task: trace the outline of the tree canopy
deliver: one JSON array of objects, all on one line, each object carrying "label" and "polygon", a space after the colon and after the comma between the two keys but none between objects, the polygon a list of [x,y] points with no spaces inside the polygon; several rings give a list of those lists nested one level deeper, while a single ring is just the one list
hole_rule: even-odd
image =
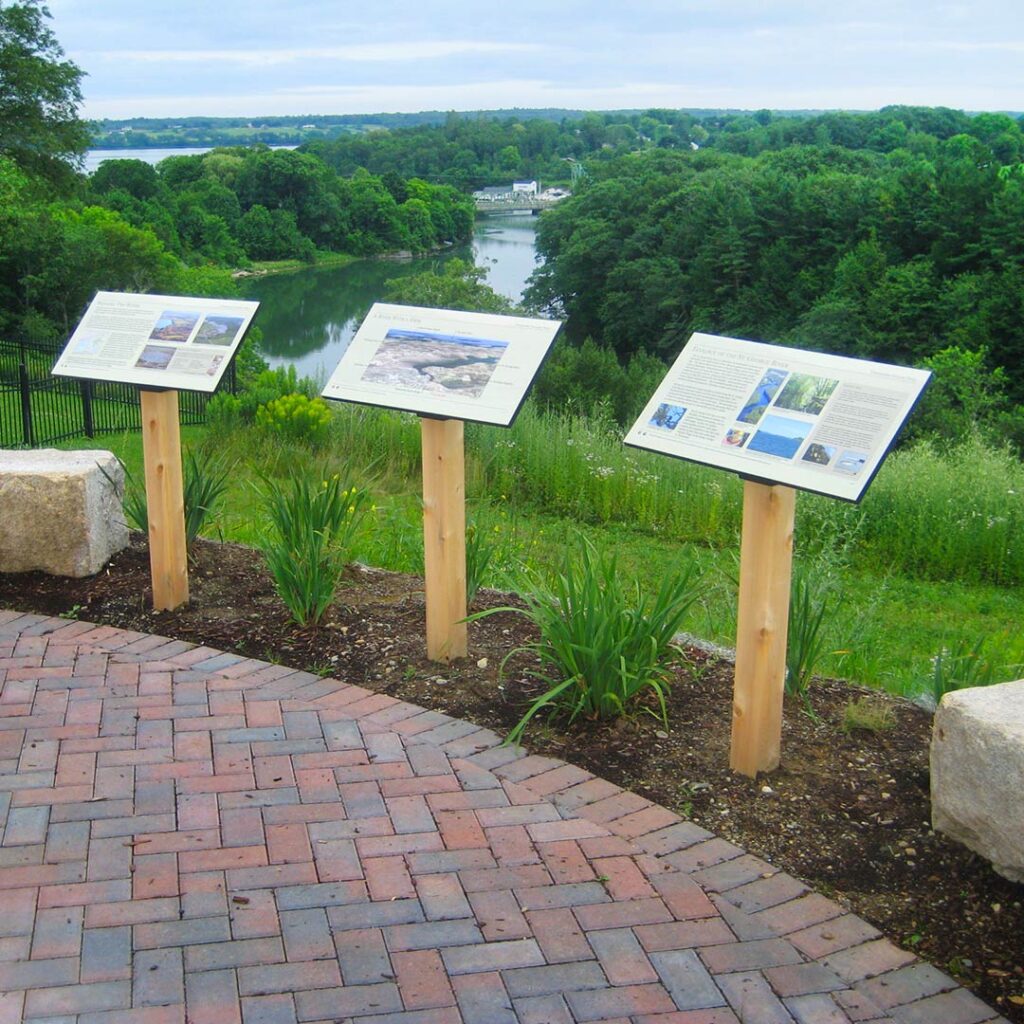
[{"label": "tree canopy", "polygon": [[82,97],[80,87],[83,72],[72,62],[64,58],[64,52],[46,22],[50,15],[48,9],[36,0],[18,0],[12,4],[0,1],[0,156],[8,157],[23,167],[54,178],[67,170],[65,163],[76,164],[91,142],[87,124],[77,116]]}]

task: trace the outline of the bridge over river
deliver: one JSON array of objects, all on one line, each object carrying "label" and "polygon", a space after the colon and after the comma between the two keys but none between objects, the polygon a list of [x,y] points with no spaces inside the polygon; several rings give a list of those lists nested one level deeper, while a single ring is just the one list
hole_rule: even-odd
[{"label": "bridge over river", "polygon": [[560,200],[556,199],[547,199],[536,196],[525,195],[514,199],[487,200],[478,198],[475,203],[477,214],[505,214],[518,211],[528,211],[535,215],[543,210],[555,205]]}]

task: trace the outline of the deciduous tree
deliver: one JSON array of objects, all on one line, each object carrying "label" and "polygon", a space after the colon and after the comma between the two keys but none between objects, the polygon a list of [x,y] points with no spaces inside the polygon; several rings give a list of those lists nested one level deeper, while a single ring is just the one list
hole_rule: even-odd
[{"label": "deciduous tree", "polygon": [[84,73],[68,59],[48,25],[49,11],[39,0],[19,0],[13,3],[0,3],[0,155],[9,157],[26,168],[55,178],[66,172],[68,164],[77,164],[89,145],[90,137],[86,124],[77,116],[82,97],[80,85]]}]

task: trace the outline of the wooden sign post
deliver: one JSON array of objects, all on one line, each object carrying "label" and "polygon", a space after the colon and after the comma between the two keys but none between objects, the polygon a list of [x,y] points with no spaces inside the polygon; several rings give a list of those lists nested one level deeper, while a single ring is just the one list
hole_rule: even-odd
[{"label": "wooden sign post", "polygon": [[151,571],[154,611],[172,610],[188,602],[189,595],[178,402],[177,390],[157,390],[142,388],[140,393]]},{"label": "wooden sign post", "polygon": [[725,337],[696,333],[688,341],[624,440],[626,444],[740,474],[744,481],[744,493],[731,754],[731,768],[750,777],[779,765],[792,561],[795,488],[854,502],[861,500],[930,376],[927,371]]},{"label": "wooden sign post", "polygon": [[795,489],[781,485],[773,485],[747,480],[744,484],[736,654],[730,768],[753,778],[760,771],[771,771],[779,765],[780,753],[795,506]]},{"label": "wooden sign post", "polygon": [[433,661],[447,662],[467,654],[466,598],[465,489],[464,423],[460,420],[421,417],[422,443],[425,583],[427,655]]}]

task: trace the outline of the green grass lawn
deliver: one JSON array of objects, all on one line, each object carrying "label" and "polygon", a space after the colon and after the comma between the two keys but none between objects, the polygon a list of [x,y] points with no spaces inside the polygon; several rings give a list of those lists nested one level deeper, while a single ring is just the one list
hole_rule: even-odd
[{"label": "green grass lawn", "polygon": [[[975,547],[978,559],[989,557],[992,532],[1005,526],[963,510],[963,502],[989,503],[989,518],[1017,519],[1017,466],[976,453],[970,466],[908,454],[891,462],[876,482],[878,511],[799,493],[794,559],[813,573],[829,577],[842,600],[827,625],[828,653],[818,671],[911,696],[926,685],[933,656],[943,648],[983,640],[985,653],[1011,678],[1024,658],[1019,626],[1024,616],[1024,596],[1018,582],[992,583],[959,552],[947,579],[940,578],[940,564],[922,555],[924,548]],[[668,566],[692,558],[706,572],[706,596],[691,613],[685,628],[704,639],[729,646],[734,644],[742,489],[733,476],[629,451],[579,422],[554,427],[534,413],[511,431],[473,430],[467,434],[468,516],[495,548],[483,584],[508,590],[522,585],[524,568],[553,566],[579,533],[616,552],[622,572],[653,586]],[[422,572],[421,506],[418,473],[418,423],[400,414],[345,408],[338,413],[332,443],[317,452],[245,429],[219,438],[198,427],[182,428],[183,445],[212,444],[234,463],[231,485],[206,534],[253,544],[265,526],[259,495],[260,474],[281,475],[293,469],[313,475],[338,472],[374,491],[376,508],[371,524],[358,537],[352,557],[369,564],[409,572]],[[141,437],[136,433],[67,442],[67,448],[108,448],[123,459],[137,482],[143,481]],[[1018,557],[1005,538],[988,571],[997,573]],[[995,505],[995,492],[1009,493],[1000,512]],[[914,536],[900,539],[899,517]],[[916,488],[907,495],[898,473]],[[899,563],[905,550],[910,569]]]}]

